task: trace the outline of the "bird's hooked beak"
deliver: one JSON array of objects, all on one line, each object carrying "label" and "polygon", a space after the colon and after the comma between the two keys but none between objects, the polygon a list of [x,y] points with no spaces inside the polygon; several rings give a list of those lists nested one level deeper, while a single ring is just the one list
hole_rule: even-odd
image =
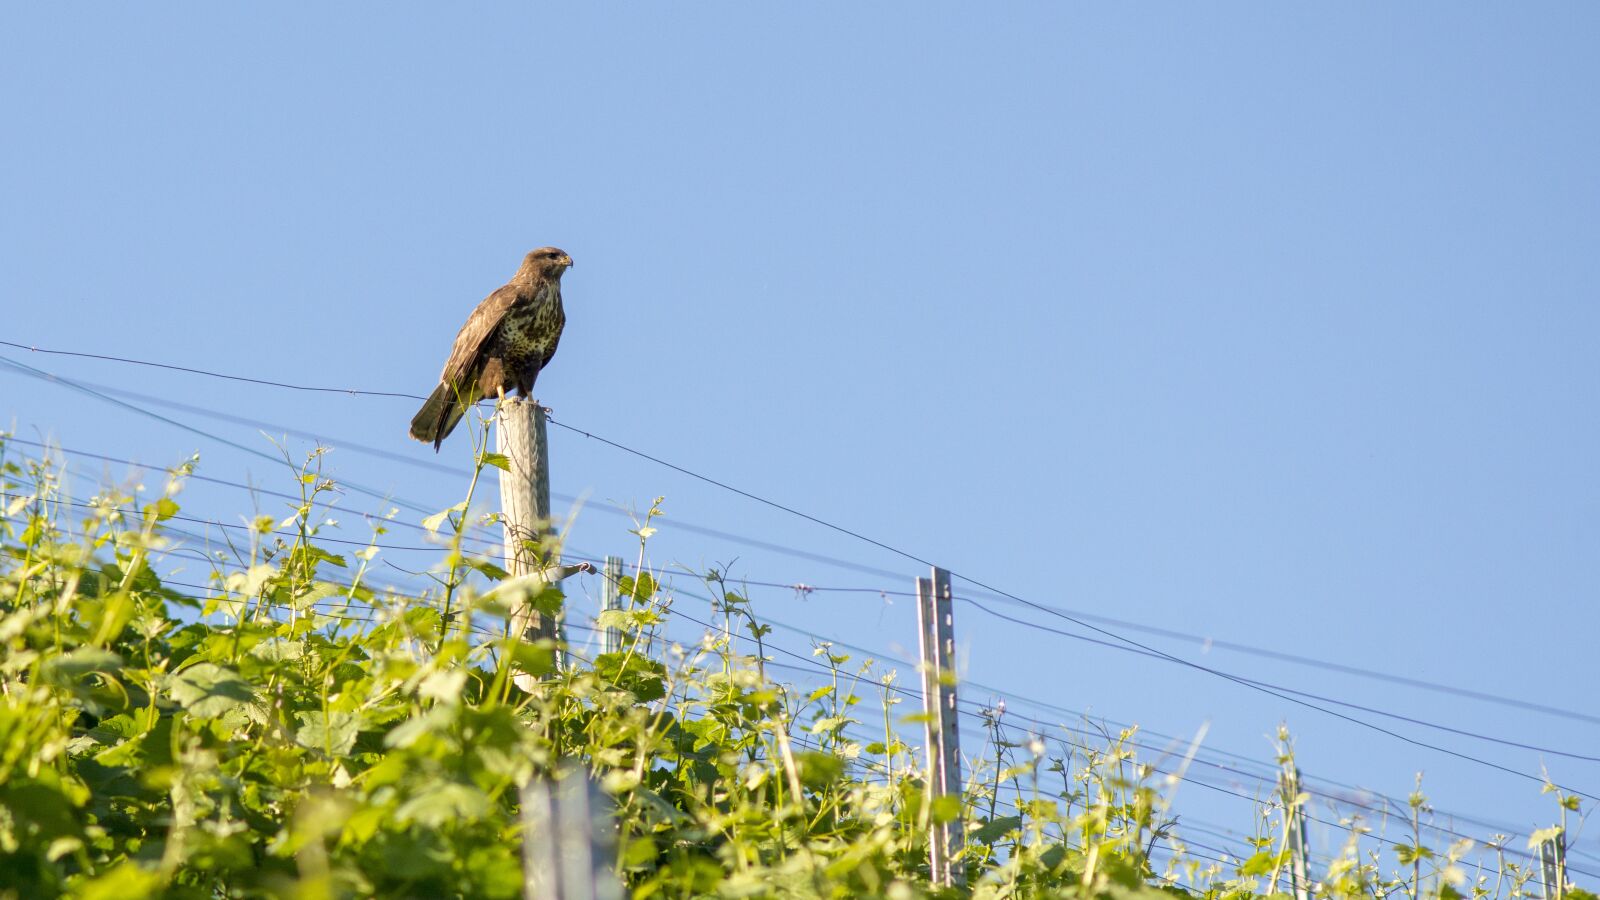
[{"label": "bird's hooked beak", "polygon": [[562,265],[568,268],[573,267],[574,263],[570,255],[564,255],[559,259]]}]

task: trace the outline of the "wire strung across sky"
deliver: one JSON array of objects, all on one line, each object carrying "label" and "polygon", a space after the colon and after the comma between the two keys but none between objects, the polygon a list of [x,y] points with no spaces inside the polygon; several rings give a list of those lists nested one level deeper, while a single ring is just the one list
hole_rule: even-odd
[{"label": "wire strung across sky", "polygon": [[[1416,688],[1504,706],[1526,712],[1540,713],[1581,722],[1600,724],[1600,716],[1548,705],[1539,702],[1469,689],[1411,677],[1392,672],[1378,670],[1216,638],[1072,609],[1049,607],[1054,610],[1091,621],[1096,621],[1115,626],[1269,659]],[[962,593],[954,599],[975,603],[975,594]],[[987,598],[1010,602],[1006,597],[994,593]]]},{"label": "wire strung across sky", "polygon": [[[428,551],[435,552],[445,548],[438,545],[406,545],[387,543],[376,541],[362,541],[332,537],[321,534],[314,534],[316,540],[344,545],[406,551]],[[254,526],[235,523],[228,523],[186,516],[179,514],[173,514],[167,517],[171,520],[205,525],[223,529],[243,531],[254,531]],[[77,508],[90,509],[103,509],[103,505],[91,502],[60,498],[55,501]],[[286,537],[299,537],[298,533],[281,529],[273,529],[260,533]],[[0,496],[8,499],[23,498],[27,500],[27,496],[8,492],[0,492]]]},{"label": "wire strung across sky", "polygon": [[[1074,622],[1080,619],[1102,622],[1124,628],[1133,629],[1225,648],[1255,655],[1352,674],[1509,706],[1527,711],[1541,712],[1600,724],[1600,717],[1554,707],[1530,701],[1470,690],[1412,678],[1392,673],[1381,672],[1223,640],[1217,640],[1207,636],[1190,634],[1170,629],[1055,607],[1049,607],[994,592],[994,598],[1018,602],[1037,609],[1046,610]],[[1276,690],[1405,721],[1422,726],[1526,749],[1543,750],[1554,754],[1592,761],[1600,761],[1597,757],[1555,750],[1484,736],[1466,730],[1437,725],[1411,717],[1405,716],[1250,679],[1239,679],[1259,687]],[[364,396],[388,396],[412,398],[414,395],[347,389],[312,387],[210,372],[203,370],[94,354],[86,354],[67,351],[37,350],[42,352],[136,364],[143,364],[185,372],[284,388]],[[342,440],[333,443],[356,450],[411,464],[422,464],[429,468],[462,475],[466,474],[449,466],[428,462]],[[868,587],[862,588],[822,587],[798,585],[786,585],[809,591],[823,590],[871,593],[896,596],[911,596],[910,592]],[[295,430],[181,403],[172,405],[199,413],[289,431]],[[162,402],[161,399],[103,386],[92,386],[101,391],[131,395],[152,402]],[[1057,631],[1056,633],[1109,647],[1121,649],[1121,645],[1099,641],[1079,635]],[[767,548],[798,555],[805,555],[803,551],[771,544],[762,544]],[[1141,654],[1162,658],[1170,662],[1181,662],[1174,657],[1155,651],[1146,650]],[[38,370],[32,370],[41,376],[70,385],[69,381]],[[324,436],[296,430],[299,435],[319,439]],[[207,432],[208,437],[233,446],[239,446]],[[845,561],[826,559],[830,563],[849,565]],[[771,586],[779,586],[770,582],[749,582]],[[4,345],[22,347],[23,345],[0,341]],[[737,539],[738,536],[716,533],[720,536]],[[88,384],[78,383],[79,388],[90,388]],[[602,439],[608,444],[621,447],[610,440]],[[711,531],[708,529],[697,529],[691,524],[688,529]],[[579,432],[590,438],[594,436],[586,432]],[[422,526],[404,523],[418,529]],[[969,597],[958,597],[973,603]],[[682,468],[663,463],[675,469]],[[417,509],[417,504],[408,504]]]},{"label": "wire strung across sky", "polygon": [[[288,460],[281,456],[274,456],[263,451],[202,430],[111,396],[108,392],[102,392],[76,382],[1,356],[0,361],[18,371],[67,386],[72,389],[162,423],[208,439],[255,457],[263,459],[278,465],[289,465]],[[391,493],[378,490],[346,480],[341,482],[343,487],[379,500],[397,505],[425,515],[431,514],[433,510],[396,497]]]},{"label": "wire strung across sky", "polygon": [[[1161,635],[1317,668],[1321,668],[1504,705],[1525,711],[1544,713],[1577,720],[1600,723],[1599,717],[1525,700],[1469,690],[1391,673],[1342,664],[1160,627],[1030,602],[1025,606],[1047,610],[1068,619],[1083,618]],[[1371,707],[1330,698],[1241,676],[1242,680],[1261,686],[1468,737],[1590,761],[1600,761],[1597,757],[1501,739]],[[804,593],[819,592],[863,593],[905,597],[914,596],[911,592],[874,587],[842,587],[739,579],[742,584],[791,588]],[[361,452],[379,454],[408,463],[416,463],[465,477],[467,472],[349,442],[301,432],[309,436]],[[1176,660],[1156,652],[1131,649],[1123,645],[1055,629],[1043,629],[1060,635],[1114,649],[1134,652],[1172,662]],[[199,480],[246,489],[295,501],[300,497],[206,476],[192,475]],[[150,467],[137,462],[69,448],[59,448],[64,452],[127,465]],[[1036,628],[1043,627],[994,612],[969,595],[963,594],[956,597],[1002,619]],[[755,542],[766,548],[797,555],[808,555],[801,551],[768,542]],[[228,414],[184,404],[175,404],[199,413],[222,417]],[[389,518],[393,524],[427,532],[420,524]],[[51,446],[41,442],[12,437],[15,442],[43,448]],[[486,537],[471,535],[466,539],[492,545],[496,542]],[[990,593],[991,598],[1016,603],[1005,595]],[[848,561],[822,558],[832,564],[851,565]],[[625,512],[619,507],[601,504],[599,508]],[[240,419],[256,425],[276,427],[269,423]],[[50,375],[50,380],[65,383],[65,379]],[[399,547],[388,544],[391,549],[424,549]],[[225,439],[201,432],[220,441]],[[675,526],[683,527],[685,523],[675,522]]]},{"label": "wire strung across sky", "polygon": [[[1229,675],[1240,681],[1406,722],[1412,724],[1492,743],[1585,761],[1600,762],[1600,757],[1507,739],[1433,722],[1418,718],[1237,675]],[[965,602],[990,615],[1021,626],[1078,640],[1120,651],[1168,661],[1174,661],[1160,653],[1137,649],[1058,629],[999,613],[970,597],[957,595],[955,599]],[[753,581],[741,578],[735,580],[742,585],[750,584],[778,588],[787,588],[806,593],[822,590],[875,592],[873,588],[821,588],[803,584]],[[899,596],[914,596],[907,592],[892,592]]]},{"label": "wire strung across sky", "polygon": [[[172,471],[168,468],[46,442],[27,439],[16,435],[5,436],[5,442],[34,447],[47,453],[58,452],[71,456],[124,465],[134,468],[159,471]],[[274,490],[257,485],[213,477],[195,472],[188,472],[183,475],[184,479],[239,489],[250,493],[286,500],[297,506],[305,500],[302,496]],[[379,521],[386,527],[391,525],[428,534],[435,533],[419,523],[393,517],[357,511],[352,511],[371,521]],[[463,539],[490,544],[498,544],[500,540],[467,533]],[[329,511],[336,511],[341,508],[329,504]]]},{"label": "wire strung across sky", "polygon": [[[951,575],[991,593],[1097,633],[1126,646],[1244,687],[1422,748],[1429,749],[1526,780],[1544,784],[1546,779],[1442,746],[1423,741],[1351,715],[1347,715],[1265,685],[1162,651],[1059,609],[1039,604],[964,574],[951,571]],[[858,532],[603,437],[550,418],[554,425],[708,484],[931,568],[934,563],[916,554]],[[0,342],[20,349],[165,368],[183,372],[290,389],[372,396],[413,396],[389,392],[315,387],[253,378],[132,359],[67,351],[45,350],[11,342]],[[191,432],[205,434],[182,423],[139,408],[38,369],[0,357],[16,369],[59,382]],[[205,435],[248,453],[273,459],[260,451],[210,435]],[[1598,801],[1600,796],[1563,785],[1556,785],[1564,791]],[[387,495],[346,482],[353,489],[388,499]]]},{"label": "wire strung across sky", "polygon": [[[1583,761],[1600,762],[1600,757],[1531,744],[1462,729],[1279,685],[1230,673],[1223,673],[1229,678],[1240,682],[1395,719],[1412,724],[1479,740]],[[1025,627],[1077,640],[1166,661],[1172,661],[1163,654],[1127,648],[1105,641],[1007,615],[972,600],[966,600],[970,605],[994,617]]]},{"label": "wire strung across sky", "polygon": [[0,340],[0,345],[35,353],[91,359],[157,368],[253,384],[303,391],[425,400],[424,396],[402,393],[315,387],[265,380],[137,359],[64,350],[47,349],[9,341]]},{"label": "wire strung across sky", "polygon": [[[20,373],[44,381],[61,385],[115,403],[110,397],[119,397],[296,437],[394,462],[411,467],[470,479],[471,471],[411,455],[404,455],[370,445],[257,419],[107,385],[63,377],[31,367],[24,367],[1,356],[0,363],[11,365]],[[902,580],[905,574],[805,550],[768,542],[674,518],[674,529],[681,530],[868,575]],[[552,498],[567,503],[587,502],[587,506],[611,514],[634,518],[634,511],[617,504],[591,501],[553,491]],[[179,426],[192,433],[199,433],[227,446],[236,446],[231,441],[190,426]],[[130,404],[116,404],[167,423],[166,418],[134,407]],[[427,512],[420,507],[412,511]]]}]

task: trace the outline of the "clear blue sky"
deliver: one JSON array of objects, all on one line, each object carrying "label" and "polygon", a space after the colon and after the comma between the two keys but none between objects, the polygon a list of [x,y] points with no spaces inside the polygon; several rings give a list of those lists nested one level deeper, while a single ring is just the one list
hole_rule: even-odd
[{"label": "clear blue sky", "polygon": [[[1364,3],[1333,7],[803,4],[783,11],[741,4],[584,7],[327,5],[279,15],[219,7],[9,6],[0,15],[0,281],[5,339],[335,386],[426,393],[464,315],[536,245],[558,244],[577,259],[565,283],[568,330],[538,393],[560,418],[856,529],[1039,601],[1593,712],[1600,530],[1600,251],[1600,6]],[[1209,745],[1271,759],[1267,735],[1287,720],[1307,771],[1403,795],[1420,769],[1438,805],[1526,826],[1554,815],[1536,787],[1196,673],[1014,626],[963,607],[955,625],[971,678],[1180,735],[1210,721]],[[920,567],[572,435],[554,433],[556,491],[642,505],[663,493],[668,514],[652,560],[700,567],[739,557],[735,571],[757,580],[907,589]],[[4,355],[75,378],[173,397],[433,461],[404,435],[410,401],[301,394],[8,351]],[[3,370],[0,414],[68,446],[167,464],[200,450],[207,475],[288,483],[261,459]],[[1516,740],[1594,754],[1599,727],[1143,636],[1156,646],[1224,669]],[[757,611],[884,650],[915,647],[913,606],[868,595],[756,591]],[[463,489],[458,479],[345,450],[331,457],[337,475],[442,508]],[[1395,725],[1398,730],[1600,794],[1600,766]],[[679,520],[902,573],[875,577],[674,528]],[[629,546],[622,519],[584,512],[573,545],[597,554]],[[1245,805],[1187,787],[1178,802],[1207,820],[1248,828]],[[222,518],[244,511],[238,494],[196,484],[189,508]],[[255,429],[166,410],[173,417],[266,449]],[[470,451],[458,436],[437,460],[464,466]]]}]

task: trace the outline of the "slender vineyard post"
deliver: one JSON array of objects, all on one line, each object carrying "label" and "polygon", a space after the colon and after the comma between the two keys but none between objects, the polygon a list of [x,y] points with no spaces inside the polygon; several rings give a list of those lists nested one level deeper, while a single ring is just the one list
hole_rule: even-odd
[{"label": "slender vineyard post", "polygon": [[1311,900],[1311,886],[1308,871],[1308,844],[1305,829],[1303,805],[1299,800],[1301,791],[1298,767],[1287,761],[1279,774],[1280,790],[1285,806],[1285,814],[1287,818],[1287,849],[1290,855],[1289,871],[1292,891],[1297,900]]},{"label": "slender vineyard post", "polygon": [[[608,555],[605,559],[601,603],[602,611],[621,608],[620,587],[623,569],[623,561],[620,557]],[[619,652],[621,647],[622,630],[614,627],[605,627],[602,634],[602,652],[607,653]]]},{"label": "slender vineyard post", "polygon": [[1557,833],[1541,842],[1538,848],[1541,871],[1541,880],[1544,900],[1562,900],[1565,893],[1566,868],[1565,857],[1565,839],[1564,830]]},{"label": "slender vineyard post", "polygon": [[960,854],[962,837],[962,782],[954,656],[952,591],[949,572],[934,566],[931,578],[917,578],[919,624],[928,765],[927,792],[930,809],[946,807],[940,800],[947,797],[954,798],[956,814],[945,822],[930,821],[930,868],[935,885],[965,886],[965,866]]},{"label": "slender vineyard post", "polygon": [[[540,559],[551,516],[548,447],[544,409],[531,400],[505,398],[496,413],[497,450],[508,462],[499,475],[506,569],[513,578],[541,573],[559,565],[559,560]],[[529,641],[556,638],[556,622],[533,608],[530,599],[538,591],[530,590],[513,602],[510,619],[512,635]],[[517,684],[527,690],[535,681],[525,674],[517,676]]]}]

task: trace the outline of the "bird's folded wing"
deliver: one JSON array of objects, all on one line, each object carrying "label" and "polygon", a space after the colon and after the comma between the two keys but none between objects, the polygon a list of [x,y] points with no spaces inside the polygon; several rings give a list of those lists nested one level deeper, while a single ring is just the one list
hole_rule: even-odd
[{"label": "bird's folded wing", "polygon": [[456,336],[451,354],[444,367],[440,377],[441,383],[459,387],[482,363],[482,354],[488,342],[517,298],[517,290],[512,284],[500,288],[483,300],[471,314]]}]

